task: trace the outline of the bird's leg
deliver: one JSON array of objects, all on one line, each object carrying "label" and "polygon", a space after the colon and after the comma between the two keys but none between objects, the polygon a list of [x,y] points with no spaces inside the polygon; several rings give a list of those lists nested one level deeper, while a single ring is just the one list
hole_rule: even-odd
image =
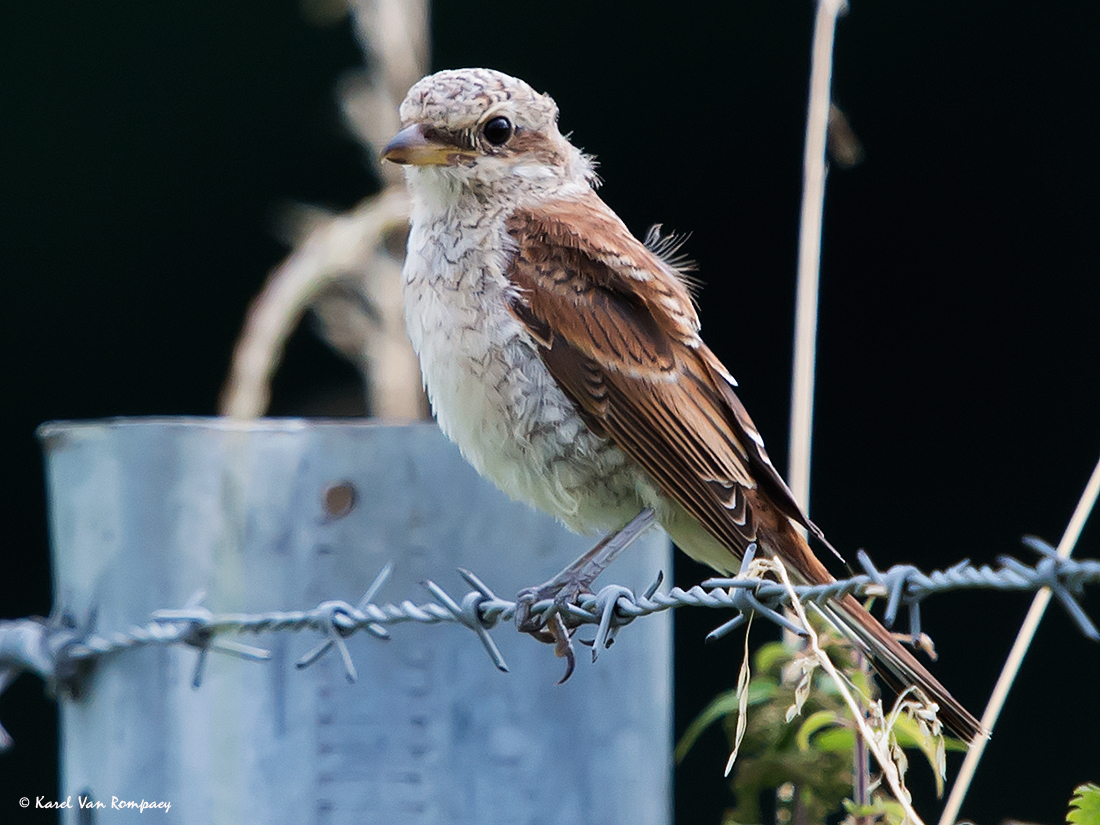
[{"label": "bird's leg", "polygon": [[[515,618],[518,629],[532,635],[541,641],[554,644],[558,656],[568,659],[567,672],[561,681],[565,681],[572,672],[575,660],[570,636],[575,628],[569,630],[562,618],[561,607],[574,601],[582,594],[590,591],[592,583],[614,559],[656,521],[652,508],[645,508],[621,529],[610,534],[551,579],[541,585],[521,590],[516,599],[517,603]],[[553,599],[553,605],[539,617],[532,616],[531,609],[537,602]]]},{"label": "bird's leg", "polygon": [[557,607],[573,602],[579,595],[590,591],[590,587],[599,574],[655,521],[654,511],[650,508],[645,508],[621,529],[606,536],[595,546],[577,559],[551,579],[541,585],[521,590],[517,597],[516,623],[522,632],[535,632],[546,626],[553,609],[540,618],[531,617],[531,607],[542,600],[552,599]]}]

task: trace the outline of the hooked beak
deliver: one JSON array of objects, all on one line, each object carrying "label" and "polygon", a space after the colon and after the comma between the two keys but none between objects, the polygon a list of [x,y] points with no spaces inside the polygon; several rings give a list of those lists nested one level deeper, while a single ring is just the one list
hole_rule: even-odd
[{"label": "hooked beak", "polygon": [[382,151],[381,158],[401,165],[433,166],[456,165],[460,158],[471,154],[469,151],[431,139],[426,134],[422,124],[413,124],[403,129],[389,141]]}]

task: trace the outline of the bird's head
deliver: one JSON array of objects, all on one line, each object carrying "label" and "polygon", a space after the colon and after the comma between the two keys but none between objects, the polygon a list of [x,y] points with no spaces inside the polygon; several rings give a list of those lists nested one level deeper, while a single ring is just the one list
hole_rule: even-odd
[{"label": "bird's head", "polygon": [[399,110],[403,129],[382,150],[382,158],[408,167],[411,182],[426,177],[452,188],[539,192],[578,183],[587,186],[594,178],[593,163],[560,134],[557,124],[558,108],[551,97],[539,93],[522,80],[490,69],[445,70],[421,79],[410,89]]}]

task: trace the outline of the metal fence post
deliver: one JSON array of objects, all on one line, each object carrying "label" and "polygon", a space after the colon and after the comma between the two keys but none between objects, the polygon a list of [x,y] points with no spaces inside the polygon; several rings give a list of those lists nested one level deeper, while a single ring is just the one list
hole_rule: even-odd
[{"label": "metal fence post", "polygon": [[[196,652],[180,647],[124,651],[99,662],[81,697],[61,700],[61,798],[73,799],[61,820],[68,824],[129,822],[136,811],[113,810],[112,800],[171,803],[165,822],[246,825],[369,823],[560,823],[660,825],[670,820],[670,617],[667,613],[637,621],[592,665],[583,649],[571,681],[557,687],[564,665],[547,648],[505,626],[492,632],[512,671],[498,673],[473,634],[463,628],[400,625],[387,643],[359,634],[348,640],[360,680],[348,685],[337,655],[331,654],[302,672],[293,663],[319,641],[315,634],[273,634],[245,641],[272,650],[273,661],[259,664],[211,654],[199,689],[190,687]],[[218,612],[305,609],[331,598],[356,603],[385,562],[394,562],[394,572],[376,602],[430,601],[419,582],[429,577],[457,596],[468,589],[453,570],[468,567],[503,596],[544,580],[591,544],[483,483],[433,425],[386,426],[370,423],[165,418],[47,424],[40,431],[47,458],[55,598],[80,619],[94,614],[98,634],[147,623],[153,610],[180,607],[200,589],[205,605]],[[668,540],[653,530],[616,562],[603,578],[641,590],[670,565]],[[87,813],[77,807],[81,795],[107,806]]]}]

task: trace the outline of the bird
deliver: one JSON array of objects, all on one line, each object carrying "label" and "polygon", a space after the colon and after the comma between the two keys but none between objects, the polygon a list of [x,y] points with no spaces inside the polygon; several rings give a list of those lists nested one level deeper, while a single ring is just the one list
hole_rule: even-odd
[{"label": "bird", "polygon": [[[765,450],[763,439],[737,395],[733,376],[703,341],[690,277],[679,253],[679,239],[656,230],[640,241],[598,195],[595,162],[559,131],[556,102],[519,79],[489,68],[439,70],[414,84],[399,107],[401,129],[383,149],[381,158],[403,166],[412,203],[403,278],[405,321],[437,423],[477,471],[510,495],[552,515],[577,533],[614,535],[649,513],[683,552],[722,573],[732,573],[750,546],[785,563],[796,583],[817,584],[834,581],[799,530],[825,538],[803,512]],[[894,636],[851,596],[829,601],[823,612],[863,652],[895,691],[915,686],[937,705],[942,724],[968,742],[983,734],[981,725]]]}]

